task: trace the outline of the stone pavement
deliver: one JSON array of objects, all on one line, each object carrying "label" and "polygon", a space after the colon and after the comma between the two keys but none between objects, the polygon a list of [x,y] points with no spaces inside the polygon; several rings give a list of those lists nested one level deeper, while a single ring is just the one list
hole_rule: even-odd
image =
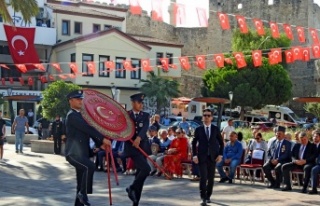
[{"label": "stone pavement", "polygon": [[[16,154],[14,150],[14,145],[6,144],[4,154],[5,161],[0,163],[0,205],[11,206],[51,206],[55,205],[64,206],[72,206],[74,201],[75,191],[75,184],[74,169],[65,161],[64,157],[55,155],[34,153],[30,151],[30,147],[24,147],[24,154]],[[295,187],[293,192],[285,192],[268,189],[261,182],[253,186],[248,182],[240,184],[237,179],[235,184],[222,184],[216,183],[212,199],[214,203],[209,205],[227,206],[232,205],[288,205],[292,206],[309,205],[320,205],[320,200],[319,195],[312,196],[298,193],[299,189]],[[140,206],[196,206],[200,204],[198,188],[198,182],[190,182],[187,176],[182,179],[176,179],[169,181],[162,178],[153,177],[149,177],[146,182],[142,196]],[[96,172],[94,178],[94,194],[88,196],[93,206],[98,206],[109,205],[106,173],[100,172]],[[112,176],[113,187],[112,188],[113,202],[115,206],[130,206],[131,204],[124,189],[131,183],[133,176],[128,176],[119,174],[120,186],[114,185],[114,176]]]}]

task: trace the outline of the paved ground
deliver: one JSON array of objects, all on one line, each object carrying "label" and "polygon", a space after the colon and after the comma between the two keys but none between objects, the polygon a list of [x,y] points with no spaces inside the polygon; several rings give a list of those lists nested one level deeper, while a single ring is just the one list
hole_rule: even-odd
[{"label": "paved ground", "polygon": [[[65,161],[64,157],[55,155],[32,153],[29,148],[25,146],[24,154],[16,154],[14,151],[14,145],[6,144],[4,157],[5,161],[0,163],[0,205],[13,206],[47,206],[51,205],[68,206],[72,206],[74,200],[75,186],[74,169]],[[292,206],[309,205],[320,205],[320,200],[319,195],[312,196],[298,193],[297,186],[293,192],[285,192],[267,189],[265,185],[259,183],[254,186],[247,182],[240,185],[238,179],[234,185],[216,183],[214,188],[213,203],[209,205],[227,206],[232,205],[288,205]],[[147,178],[140,206],[188,206],[199,205],[198,182],[190,182],[187,176],[183,179],[176,179],[169,181],[162,178],[151,177]],[[106,174],[101,172],[96,172],[94,179],[94,194],[89,196],[91,204],[95,206],[109,205]],[[114,206],[130,206],[131,204],[124,189],[132,182],[133,176],[119,175],[120,186],[113,186],[112,190]],[[114,177],[112,181],[114,184]]]}]

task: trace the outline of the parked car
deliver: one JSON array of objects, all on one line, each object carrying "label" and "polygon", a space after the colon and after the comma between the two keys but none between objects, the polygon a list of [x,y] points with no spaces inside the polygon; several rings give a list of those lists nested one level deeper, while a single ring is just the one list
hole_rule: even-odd
[{"label": "parked car", "polygon": [[[8,135],[12,135],[11,134],[12,127],[11,120],[7,118],[2,118],[5,120],[6,124],[6,136]],[[29,126],[29,134],[38,134],[38,130],[35,128]]]},{"label": "parked car", "polygon": [[[189,124],[189,134],[186,135],[191,136],[195,135],[194,134],[195,129],[199,126],[201,125],[197,123],[198,122],[187,120],[189,121],[185,121]],[[173,121],[175,122],[171,122],[169,126],[166,126],[162,125],[161,128],[167,129],[172,126],[174,126],[178,127],[179,125],[182,121]]]}]

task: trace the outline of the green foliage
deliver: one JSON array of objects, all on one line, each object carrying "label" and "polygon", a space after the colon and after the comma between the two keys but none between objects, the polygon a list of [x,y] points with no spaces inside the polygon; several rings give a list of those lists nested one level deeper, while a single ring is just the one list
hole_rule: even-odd
[{"label": "green foliage", "polygon": [[251,56],[247,56],[246,61],[248,65],[247,68],[241,69],[237,69],[235,61],[233,65],[228,65],[222,69],[215,70],[211,69],[206,71],[203,79],[205,87],[202,90],[203,96],[208,96],[225,98],[229,99],[228,95],[229,91],[233,91],[233,105],[243,106],[250,106],[258,109],[268,104],[279,105],[289,100],[292,94],[292,84],[287,72],[281,64],[273,65],[269,65],[267,58],[263,58],[263,65],[258,68],[254,68]]},{"label": "green foliage", "polygon": [[5,0],[0,0],[0,14],[3,19],[4,22],[7,23],[12,23],[12,19],[10,15],[8,10],[8,6],[10,6],[12,7],[15,12],[21,12],[23,20],[27,22],[25,23],[31,23],[31,18],[35,16],[39,13],[39,9],[38,7],[37,0],[10,0],[9,3],[10,1],[9,5],[6,4]]},{"label": "green foliage", "polygon": [[178,97],[180,93],[179,89],[179,85],[178,81],[171,79],[164,78],[156,75],[152,72],[150,72],[150,76],[149,79],[145,80],[139,80],[144,83],[141,87],[140,90],[144,93],[145,93],[147,97],[154,100],[157,106],[157,110],[156,113],[160,113],[162,108],[168,106],[169,100],[173,97]]},{"label": "green foliage", "polygon": [[291,40],[287,38],[288,37],[284,34],[280,34],[280,38],[276,39],[272,37],[270,29],[265,28],[265,35],[263,36],[259,36],[256,31],[251,31],[251,30],[246,34],[242,34],[239,29],[236,29],[233,34],[232,47],[233,51],[250,51],[259,49],[262,50],[273,48],[285,47],[289,47],[291,44]]},{"label": "green foliage", "polygon": [[0,105],[4,104],[4,97],[1,93],[0,96]]},{"label": "green foliage", "polygon": [[[252,139],[252,129],[248,128],[238,128],[237,127],[236,132],[240,132],[243,134],[243,138],[248,144],[249,142],[249,140]],[[275,136],[274,132],[273,131],[269,131],[265,132],[259,131],[262,135],[262,138],[266,141],[268,141],[270,138]]]},{"label": "green foliage", "polygon": [[[306,111],[314,115],[318,118],[320,118],[320,103],[306,103],[304,106],[305,111]],[[318,95],[317,95],[318,97],[320,96]]]},{"label": "green foliage", "polygon": [[43,99],[41,103],[43,111],[43,116],[48,119],[54,119],[57,114],[64,118],[69,110],[69,104],[66,95],[72,91],[76,90],[81,89],[79,86],[72,83],[67,83],[63,81],[57,81],[49,85],[47,89],[43,91]]}]

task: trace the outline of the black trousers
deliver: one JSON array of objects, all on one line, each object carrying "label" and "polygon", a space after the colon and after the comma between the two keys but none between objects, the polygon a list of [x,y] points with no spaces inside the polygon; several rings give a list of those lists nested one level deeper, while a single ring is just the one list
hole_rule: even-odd
[{"label": "black trousers", "polygon": [[144,183],[147,177],[149,176],[151,169],[146,159],[142,154],[137,154],[139,155],[130,156],[132,159],[134,163],[136,169],[136,173],[135,178],[133,182],[130,187],[132,189],[135,191],[138,202],[140,201],[141,195],[143,188]]},{"label": "black trousers", "polygon": [[[271,185],[278,186],[276,187],[280,186],[280,185],[282,181],[282,168],[281,170],[282,164],[280,163],[276,164],[278,165],[273,165],[270,161],[266,163],[265,163],[263,167],[263,171],[264,171],[266,177],[271,184]],[[275,170],[276,179],[273,178],[272,174],[272,170]]]},{"label": "black trousers", "polygon": [[282,166],[282,170],[284,179],[284,183],[285,183],[287,187],[291,187],[290,176],[290,171],[294,170],[295,169],[302,169],[304,172],[303,188],[306,189],[309,183],[311,175],[311,171],[314,165],[315,164],[306,164],[301,166],[296,164],[292,162],[288,163],[287,163]]},{"label": "black trousers", "polygon": [[211,160],[210,156],[208,156],[206,161],[200,162],[199,161],[200,180],[199,186],[200,190],[200,195],[201,199],[208,199],[211,197],[214,184],[215,169],[216,163],[216,162]]},{"label": "black trousers", "polygon": [[95,164],[88,158],[84,157],[68,156],[66,158],[69,163],[73,166],[74,166],[76,170],[77,186],[77,193],[80,192],[83,194],[92,194],[93,175],[94,173],[95,168]]},{"label": "black trousers", "polygon": [[61,136],[53,136],[54,144],[54,153],[56,154],[60,154],[61,152],[61,139],[62,141]]}]

